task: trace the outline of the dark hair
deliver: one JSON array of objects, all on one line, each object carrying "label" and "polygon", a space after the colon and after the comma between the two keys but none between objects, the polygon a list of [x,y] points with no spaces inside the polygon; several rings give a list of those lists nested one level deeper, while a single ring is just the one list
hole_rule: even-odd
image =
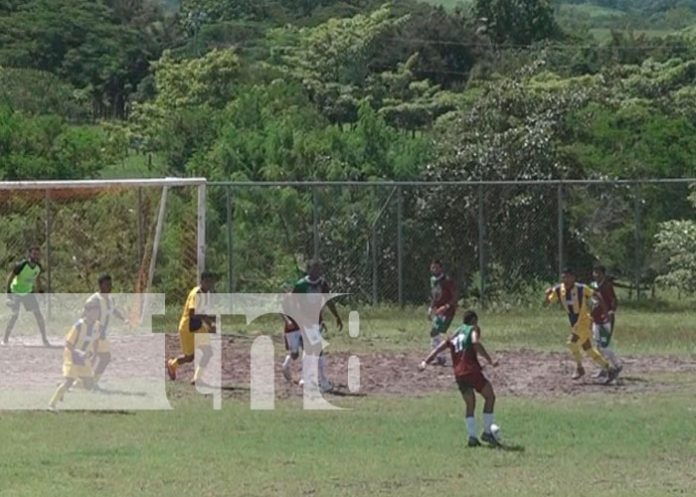
[{"label": "dark hair", "polygon": [[572,268],[568,267],[564,267],[562,270],[562,274],[567,274],[571,275],[576,276],[576,274],[574,270]]},{"label": "dark hair", "polygon": [[595,264],[593,268],[594,271],[597,271],[603,273],[601,274],[606,274],[606,267],[600,264]]},{"label": "dark hair", "polygon": [[478,317],[475,311],[471,310],[466,310],[463,316],[463,320],[464,324],[471,325],[474,321],[478,319]]},{"label": "dark hair", "polygon": [[216,274],[211,271],[206,270],[201,273],[200,278],[202,280],[210,280],[215,279]]},{"label": "dark hair", "polygon": [[38,250],[40,250],[40,246],[37,244],[33,244],[29,246],[28,251],[30,252],[35,249]]},{"label": "dark hair", "polygon": [[431,265],[434,264],[438,265],[442,267],[443,265],[441,259],[434,259],[431,261]]},{"label": "dark hair", "polygon": [[98,284],[100,285],[105,282],[107,281],[111,281],[112,279],[112,278],[109,274],[103,273],[105,274],[101,274],[98,278]]}]

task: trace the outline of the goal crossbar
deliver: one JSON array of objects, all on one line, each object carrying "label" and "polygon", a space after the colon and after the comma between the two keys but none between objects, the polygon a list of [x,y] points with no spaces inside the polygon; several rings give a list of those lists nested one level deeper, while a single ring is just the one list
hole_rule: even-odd
[{"label": "goal crossbar", "polygon": [[0,181],[0,190],[35,190],[58,189],[87,189],[91,188],[98,189],[102,188],[137,187],[147,187],[166,186],[170,187],[189,186],[203,186],[207,184],[207,179],[198,177],[194,178],[171,178],[133,179],[93,180],[64,180],[16,181]]}]

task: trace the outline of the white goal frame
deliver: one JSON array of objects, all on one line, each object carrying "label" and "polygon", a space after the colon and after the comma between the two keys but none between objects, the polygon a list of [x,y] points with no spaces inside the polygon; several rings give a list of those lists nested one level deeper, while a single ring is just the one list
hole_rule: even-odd
[{"label": "white goal frame", "polygon": [[180,178],[168,177],[166,178],[131,179],[95,180],[47,180],[35,181],[31,180],[13,181],[0,181],[0,191],[43,190],[47,192],[56,189],[84,189],[127,188],[147,187],[151,188],[162,187],[162,192],[157,221],[156,230],[145,293],[149,293],[151,289],[162,230],[165,220],[167,192],[170,187],[197,187],[197,217],[196,239],[197,279],[205,269],[206,233],[206,197],[207,179],[202,177],[188,178]]}]

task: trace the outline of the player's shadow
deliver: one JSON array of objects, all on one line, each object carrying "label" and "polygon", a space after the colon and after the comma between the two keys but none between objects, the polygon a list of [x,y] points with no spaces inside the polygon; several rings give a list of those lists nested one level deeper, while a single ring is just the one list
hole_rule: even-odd
[{"label": "player's shadow", "polygon": [[95,395],[99,395],[112,396],[114,395],[130,397],[147,397],[149,394],[146,392],[135,392],[122,390],[101,388],[98,392],[87,392]]},{"label": "player's shadow", "polygon": [[38,349],[45,349],[52,350],[63,349],[65,345],[52,344],[47,346],[42,344],[25,344],[21,345],[25,348]]},{"label": "player's shadow", "polygon": [[494,450],[498,450],[508,452],[525,452],[525,447],[521,445],[514,445],[502,444],[501,442],[501,444],[497,446],[490,445],[486,446],[490,449]]}]

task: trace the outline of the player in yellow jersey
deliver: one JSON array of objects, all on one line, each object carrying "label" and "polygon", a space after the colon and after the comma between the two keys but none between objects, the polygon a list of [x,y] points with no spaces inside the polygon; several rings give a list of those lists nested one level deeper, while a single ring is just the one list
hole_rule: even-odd
[{"label": "player in yellow jersey", "polygon": [[193,288],[188,295],[179,324],[179,332],[182,355],[167,360],[166,367],[170,379],[175,380],[177,368],[182,364],[189,363],[194,360],[195,346],[195,334],[202,334],[199,338],[199,349],[203,355],[199,364],[190,383],[195,384],[201,375],[203,370],[208,363],[212,356],[212,350],[204,338],[206,333],[216,333],[215,316],[206,314],[206,305],[210,292],[214,289],[215,277],[213,273],[205,271],[201,274],[200,285]]},{"label": "player in yellow jersey", "polygon": [[93,301],[87,301],[84,306],[83,315],[71,328],[66,336],[66,340],[63,357],[63,374],[64,380],[59,386],[49,403],[49,409],[55,410],[58,402],[63,400],[64,395],[76,380],[81,380],[85,387],[89,389],[93,381],[93,373],[91,360],[96,350],[96,344],[100,335],[100,325],[98,319],[100,311],[99,303]]},{"label": "player in yellow jersey", "polygon": [[573,270],[567,268],[562,271],[562,283],[546,290],[545,304],[559,302],[567,313],[570,321],[571,329],[567,344],[576,362],[576,370],[572,378],[577,380],[586,374],[582,364],[581,349],[599,365],[607,371],[606,385],[617,377],[618,371],[609,364],[592,343],[592,322],[590,314],[592,303],[592,298],[601,299],[601,295],[597,294],[588,286],[576,282],[576,276]]},{"label": "player in yellow jersey", "polygon": [[100,311],[99,315],[100,329],[101,333],[96,346],[96,354],[94,362],[94,374],[93,389],[99,390],[98,383],[106,368],[111,360],[111,347],[107,334],[112,316],[126,323],[128,322],[121,310],[116,307],[116,304],[111,294],[112,286],[112,277],[108,274],[101,274],[98,279],[98,283],[99,291],[93,294],[89,297],[88,301],[95,301],[99,306]]}]

